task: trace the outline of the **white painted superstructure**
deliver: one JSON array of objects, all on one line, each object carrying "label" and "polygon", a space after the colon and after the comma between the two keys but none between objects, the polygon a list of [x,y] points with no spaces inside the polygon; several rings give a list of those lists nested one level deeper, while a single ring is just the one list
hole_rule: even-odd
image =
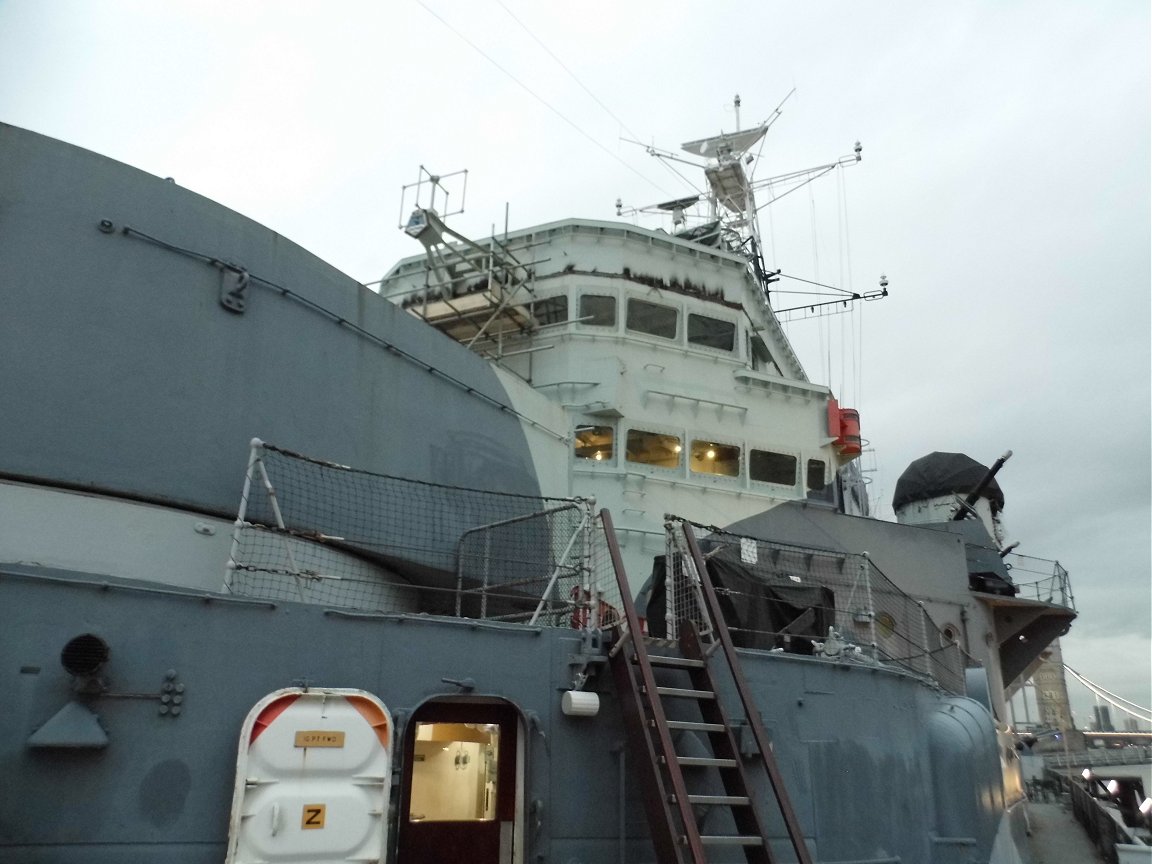
[{"label": "white painted superstructure", "polygon": [[663,516],[671,512],[707,524],[726,525],[786,501],[810,499],[837,505],[836,473],[859,452],[858,439],[845,434],[841,412],[829,388],[808,381],[744,256],[658,232],[615,223],[567,220],[515,233],[477,246],[490,252],[456,271],[430,268],[421,258],[404,260],[383,281],[382,294],[492,359],[517,410],[554,434],[541,434],[532,454],[544,494],[592,497],[615,513],[633,581],[648,575],[652,556],[663,552]]}]

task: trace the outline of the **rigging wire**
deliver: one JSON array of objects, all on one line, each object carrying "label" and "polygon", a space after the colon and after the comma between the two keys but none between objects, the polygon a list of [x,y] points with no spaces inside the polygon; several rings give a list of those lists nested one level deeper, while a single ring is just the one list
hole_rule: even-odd
[{"label": "rigging wire", "polygon": [[606,147],[558,109],[537,93],[451,24],[442,16],[421,0],[414,0],[417,4],[438,20],[455,35],[541,104],[570,126],[584,138],[657,190],[666,195],[670,193]]},{"label": "rigging wire", "polygon": [[[857,404],[862,404],[864,400],[862,383],[863,379],[864,355],[864,313],[862,308],[857,310],[856,321],[857,332],[855,342],[856,351],[853,360],[853,369]],[[854,291],[853,273],[854,269],[852,260],[850,236],[850,220],[848,212],[847,185],[845,182],[843,190],[846,231],[846,242],[849,262],[848,271],[849,288]]]},{"label": "rigging wire", "polygon": [[496,0],[497,4],[568,74],[575,82],[579,86],[611,117],[617,122],[624,131],[634,138],[640,137],[628,127],[625,121],[620,118],[584,84],[574,72],[517,16],[500,0]]},{"label": "rigging wire", "polygon": [[707,197],[707,193],[673,166],[672,162],[680,162],[698,167],[694,164],[670,155],[657,149],[654,144],[646,145],[634,138],[624,138],[623,141],[644,147],[649,155],[656,156],[660,165],[673,174],[702,198]]},{"label": "rigging wire", "polygon": [[[837,193],[836,202],[837,234],[837,245],[839,276],[838,281],[841,285],[845,284],[845,227],[841,196]],[[840,332],[840,387],[841,399],[848,400],[848,391],[846,379],[846,367],[847,355],[851,347],[848,338],[847,322],[845,316],[839,316]],[[843,172],[836,172],[836,187],[838,193],[843,184]],[[849,315],[855,316],[855,303],[849,310]]]},{"label": "rigging wire", "polygon": [[[821,359],[824,364],[822,378],[830,383],[832,373],[831,350],[831,329],[827,316],[821,315],[818,327],[820,342],[820,349]],[[815,200],[812,186],[809,184],[810,223],[812,238],[813,272],[816,279],[820,280],[820,261]]]},{"label": "rigging wire", "polygon": [[[863,401],[861,390],[861,378],[863,362],[862,346],[863,309],[853,304],[849,326],[851,346],[851,365],[854,403],[858,409]],[[840,171],[837,176],[843,237],[843,246],[846,263],[846,272],[844,276],[848,286],[848,290],[854,294],[854,270],[851,247],[849,205],[847,194],[847,185],[844,172]]]},{"label": "rigging wire", "polygon": [[[618,123],[621,129],[634,139],[639,139],[638,135],[576,75],[546,43],[542,40],[513,12],[500,0],[496,0],[497,4],[557,63],[590,98],[614,120]],[[660,158],[659,163],[694,191],[704,195],[704,192],[666,160]]]},{"label": "rigging wire", "polygon": [[659,163],[683,182],[691,189],[702,196],[706,194],[704,190],[697,186],[688,178],[665,159],[658,159]]}]

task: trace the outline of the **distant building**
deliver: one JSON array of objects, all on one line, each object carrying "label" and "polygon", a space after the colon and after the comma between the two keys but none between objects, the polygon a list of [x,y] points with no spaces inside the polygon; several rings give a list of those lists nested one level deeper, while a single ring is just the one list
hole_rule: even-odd
[{"label": "distant building", "polygon": [[1109,706],[1105,705],[1096,705],[1094,708],[1094,720],[1093,727],[1094,731],[1109,732],[1114,732],[1115,730],[1111,720]]},{"label": "distant building", "polygon": [[1134,717],[1126,717],[1124,720],[1125,731],[1132,732],[1140,731],[1139,721]]}]

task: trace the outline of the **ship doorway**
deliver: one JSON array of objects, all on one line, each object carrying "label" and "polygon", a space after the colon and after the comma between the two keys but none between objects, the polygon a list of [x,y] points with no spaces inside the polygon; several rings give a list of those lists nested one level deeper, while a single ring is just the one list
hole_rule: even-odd
[{"label": "ship doorway", "polygon": [[416,710],[408,723],[404,741],[404,766],[398,826],[397,864],[452,864],[466,860],[471,864],[513,864],[522,860],[521,833],[523,743],[518,709],[506,700],[474,700],[430,701]]}]

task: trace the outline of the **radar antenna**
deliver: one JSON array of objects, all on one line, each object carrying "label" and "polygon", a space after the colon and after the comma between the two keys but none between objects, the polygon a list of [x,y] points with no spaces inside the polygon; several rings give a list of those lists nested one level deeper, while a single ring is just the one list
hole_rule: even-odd
[{"label": "radar antenna", "polygon": [[[450,227],[444,221],[447,216],[462,213],[467,180],[467,170],[436,176],[420,165],[419,180],[402,188],[400,229],[421,243],[425,248],[426,270],[424,289],[405,298],[402,307],[471,348],[479,340],[496,340],[498,354],[503,334],[532,330],[536,325],[530,313],[532,271],[503,243],[494,236],[481,245]],[[449,183],[458,178],[461,187],[459,208],[452,210]],[[411,197],[414,206],[410,213],[405,206]],[[445,212],[438,212],[436,206],[438,199]]]},{"label": "radar antenna", "polygon": [[[770,295],[769,286],[782,278],[796,278],[765,267],[758,217],[762,209],[835,169],[856,164],[862,160],[862,145],[856,141],[852,153],[830,162],[762,179],[754,178],[764,137],[782,112],[783,105],[796,92],[794,87],[766,119],[750,129],[740,129],[740,95],[733,98],[737,130],[682,143],[681,150],[697,159],[688,159],[679,154],[629,139],[624,140],[643,146],[649,154],[663,161],[690,165],[704,172],[706,190],[695,195],[637,208],[628,208],[617,198],[616,206],[617,216],[641,213],[671,213],[674,233],[680,238],[742,254],[746,257],[767,303]],[[814,310],[818,307],[844,304],[853,300],[873,300],[887,295],[887,279],[882,277],[881,290],[863,294],[823,285],[837,299],[817,301],[781,311]],[[706,206],[706,215],[694,216],[695,224],[689,225],[688,211],[702,204]]]}]

